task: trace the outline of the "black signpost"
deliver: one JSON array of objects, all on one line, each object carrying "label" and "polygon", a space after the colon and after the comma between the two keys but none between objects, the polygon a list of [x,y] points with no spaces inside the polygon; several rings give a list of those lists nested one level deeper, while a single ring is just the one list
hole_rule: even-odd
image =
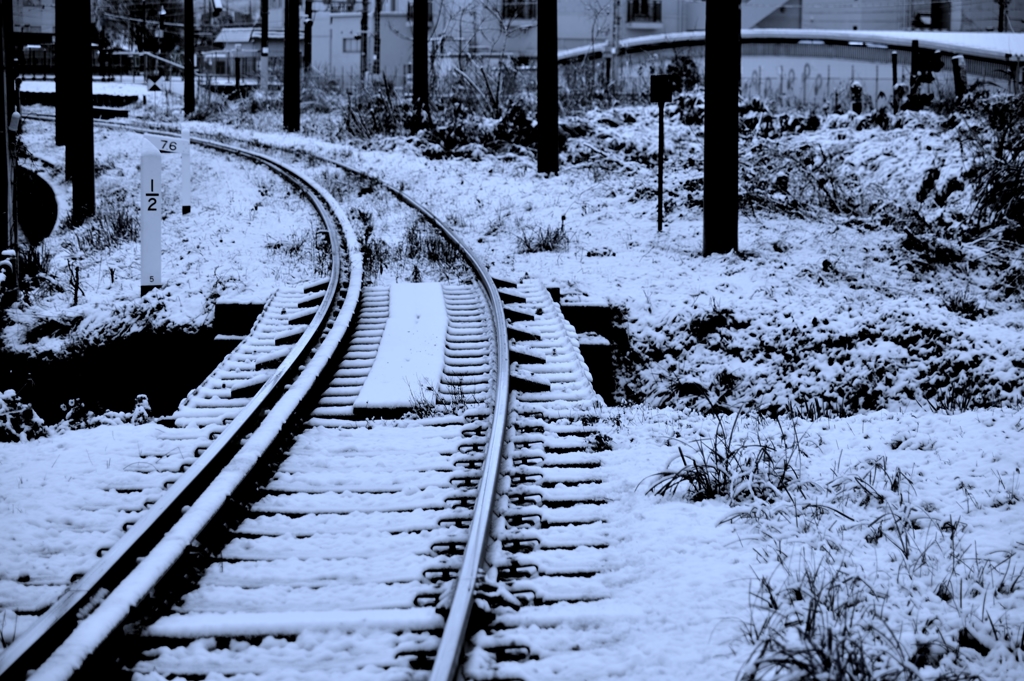
[{"label": "black signpost", "polygon": [[671,100],[672,94],[672,76],[663,74],[652,74],[650,82],[650,95],[651,101],[659,105],[659,139],[658,162],[658,210],[657,227],[658,233],[662,232],[664,220],[664,202],[663,197],[664,179],[664,117],[665,103]]}]

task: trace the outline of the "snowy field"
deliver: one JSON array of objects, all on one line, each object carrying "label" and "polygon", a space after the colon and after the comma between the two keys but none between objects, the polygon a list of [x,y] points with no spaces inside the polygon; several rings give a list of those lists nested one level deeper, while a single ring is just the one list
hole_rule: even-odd
[{"label": "snowy field", "polygon": [[[623,348],[617,395],[624,404],[594,413],[612,448],[604,454],[614,538],[598,580],[615,595],[601,604],[577,654],[538,660],[539,678],[678,679],[681,669],[699,669],[706,679],[775,678],[748,665],[753,653],[822,668],[823,658],[863,664],[883,679],[1018,679],[1024,656],[1024,521],[1018,512],[1024,432],[1020,242],[1009,222],[976,230],[972,171],[984,125],[977,115],[906,113],[885,130],[849,115],[827,116],[818,130],[775,134],[781,119],[754,111],[741,155],[743,195],[738,254],[701,258],[702,129],[669,107],[666,231],[656,232],[656,108],[625,107],[577,116],[558,176],[540,177],[528,152],[515,146],[445,145],[425,137],[348,141],[330,116],[303,119],[316,136],[279,133],[280,113],[235,110],[232,123],[193,122],[193,135],[229,137],[334,157],[402,187],[456,227],[502,277],[528,276],[559,287],[568,302],[607,303],[621,308],[630,346]],[[213,294],[263,300],[275,287],[313,276],[280,243],[301,243],[313,218],[277,179],[201,149],[193,153],[193,215],[174,212],[175,160],[166,156],[165,289],[138,298],[138,246],[130,242],[80,254],[66,229],[47,238],[53,283],[11,307],[2,333],[8,352],[59,354],[105,341],[115,320],[141,318],[149,328],[208,324]],[[0,444],[0,603],[4,642],[31,625],[34,611],[115,540],[131,510],[114,510],[106,490],[133,482],[149,456],[168,446],[145,414],[127,410],[90,429],[48,425],[47,436]],[[139,136],[97,129],[98,202],[135,205]],[[56,182],[63,213],[71,196],[50,124],[27,121],[22,136],[30,157],[23,162]],[[734,483],[707,495],[697,464],[727,452]],[[75,307],[67,283],[68,261],[81,263],[81,292]],[[60,339],[32,332],[56,317],[69,329]],[[150,103],[135,114],[167,119],[164,103]]]}]

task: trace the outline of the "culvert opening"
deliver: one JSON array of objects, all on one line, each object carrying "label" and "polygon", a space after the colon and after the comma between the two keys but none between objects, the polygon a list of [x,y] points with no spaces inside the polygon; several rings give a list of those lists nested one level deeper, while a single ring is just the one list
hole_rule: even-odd
[{"label": "culvert opening", "polygon": [[102,345],[90,347],[79,353],[59,358],[0,353],[0,366],[4,367],[1,381],[3,390],[14,389],[23,401],[31,406],[46,423],[51,425],[62,421],[71,400],[82,410],[102,414],[107,411],[130,412],[134,409],[137,395],[147,395],[153,417],[170,415],[189,391],[201,383],[225,356],[225,346],[216,341],[213,329],[205,328],[191,333],[181,330],[147,331],[107,341]]},{"label": "culvert opening", "polygon": [[607,405],[612,406],[621,402],[617,396],[619,379],[623,369],[626,351],[629,345],[624,323],[624,311],[620,308],[609,305],[597,305],[562,303],[561,308],[564,317],[576,329],[580,343],[580,351],[591,373],[594,389],[604,400]]}]

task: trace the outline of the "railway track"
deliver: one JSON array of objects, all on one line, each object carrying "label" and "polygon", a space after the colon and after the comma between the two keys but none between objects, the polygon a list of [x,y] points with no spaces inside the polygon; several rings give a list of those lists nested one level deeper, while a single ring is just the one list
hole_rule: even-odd
[{"label": "railway track", "polygon": [[[474,277],[470,281],[416,285],[437,295],[445,317],[440,382],[410,405],[389,409],[360,401],[379,354],[387,354],[386,324],[408,292],[399,286],[365,286],[357,239],[336,199],[299,173],[264,155],[242,152],[272,165],[309,194],[331,237],[332,276],[303,289],[279,292],[246,337],[168,419],[166,435],[193,451],[165,481],[166,491],[56,604],[0,655],[0,678],[86,678],[456,678],[531,678],[529,663],[543,656],[571,653],[544,641],[543,630],[570,622],[580,607],[600,607],[601,592],[592,585],[609,539],[603,528],[599,443],[590,427],[598,403],[575,336],[548,291],[535,282],[494,281],[467,248],[427,210],[393,188],[361,175],[442,231],[460,250]],[[220,142],[193,140],[231,154],[241,152]],[[309,161],[359,173],[326,158]]]}]

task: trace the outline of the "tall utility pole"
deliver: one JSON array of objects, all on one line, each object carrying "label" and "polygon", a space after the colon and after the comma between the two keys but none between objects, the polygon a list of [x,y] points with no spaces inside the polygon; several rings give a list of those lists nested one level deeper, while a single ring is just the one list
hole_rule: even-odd
[{"label": "tall utility pole", "polygon": [[998,28],[998,32],[1005,32],[1007,29],[1008,8],[1010,0],[997,0],[999,5]]},{"label": "tall utility pole", "polygon": [[615,79],[616,69],[615,61],[617,58],[621,28],[621,22],[620,5],[619,0],[612,0],[612,21],[611,36],[609,46],[609,53],[606,60],[606,86],[610,92]]},{"label": "tall utility pole", "polygon": [[[365,82],[366,75],[368,71],[368,26],[369,0],[363,0],[362,7],[360,25],[360,78]],[[415,62],[415,28],[414,30],[414,64]]]},{"label": "tall utility pole", "polygon": [[[0,112],[3,118],[2,130],[0,130],[0,141],[3,145],[2,164],[0,168],[0,232],[0,251],[12,248],[16,245],[17,231],[14,192],[15,161],[11,153],[12,145],[9,136],[13,134],[9,129],[9,122],[14,109],[14,104],[10,85],[16,75],[13,68],[12,52],[10,48],[12,21],[12,3],[5,1],[0,18]],[[1,287],[8,288],[16,286],[16,281],[5,281]],[[17,257],[9,259],[16,267]],[[0,257],[3,261],[9,258]]]},{"label": "tall utility pole", "polygon": [[428,43],[429,0],[415,0],[413,6],[413,117],[412,124],[413,132],[426,126],[429,120]]},{"label": "tall utility pole", "polygon": [[187,117],[195,111],[195,47],[194,24],[194,0],[184,0],[184,112]]},{"label": "tall utility pole", "polygon": [[[68,137],[69,115],[68,111],[69,101],[68,89],[70,85],[72,60],[70,56],[70,42],[63,42],[68,38],[65,26],[70,23],[69,10],[69,3],[54,3],[55,19],[55,134],[55,145],[64,146]],[[65,172],[66,179],[70,179],[70,169],[66,164]],[[10,7],[12,3],[5,3]]]},{"label": "tall utility pole", "polygon": [[70,61],[70,83],[66,90],[68,98],[65,107],[67,112],[66,165],[72,180],[72,224],[78,225],[95,213],[94,151],[92,97],[92,57],[90,33],[86,28],[91,25],[91,10],[90,3],[83,2],[63,3],[66,21],[61,21],[62,35],[58,36],[59,44],[63,45],[64,59]]},{"label": "tall utility pole", "polygon": [[538,97],[536,138],[538,169],[539,173],[557,173],[559,168],[558,90],[557,39],[557,0],[544,0],[537,3],[537,79]]},{"label": "tall utility pole", "polygon": [[299,38],[299,0],[285,0],[284,80],[283,104],[284,112],[284,128],[288,131],[297,132],[300,128],[300,71]]},{"label": "tall utility pole", "polygon": [[269,58],[268,35],[268,10],[269,0],[261,0],[261,36],[260,69],[260,87],[263,92],[267,92],[269,85]]},{"label": "tall utility pole", "polygon": [[739,0],[715,0],[706,4],[705,128],[703,254],[727,253],[738,248],[738,173],[739,169],[738,90],[740,79],[740,53],[741,13]]},{"label": "tall utility pole", "polygon": [[381,42],[380,35],[382,6],[383,0],[375,0],[374,19],[374,32],[373,30],[374,39],[373,58],[372,73],[377,76],[380,72],[380,56]]},{"label": "tall utility pole", "polygon": [[312,49],[312,19],[313,15],[312,0],[306,0],[305,6],[304,33],[303,65],[305,70],[308,71],[311,65]]}]

